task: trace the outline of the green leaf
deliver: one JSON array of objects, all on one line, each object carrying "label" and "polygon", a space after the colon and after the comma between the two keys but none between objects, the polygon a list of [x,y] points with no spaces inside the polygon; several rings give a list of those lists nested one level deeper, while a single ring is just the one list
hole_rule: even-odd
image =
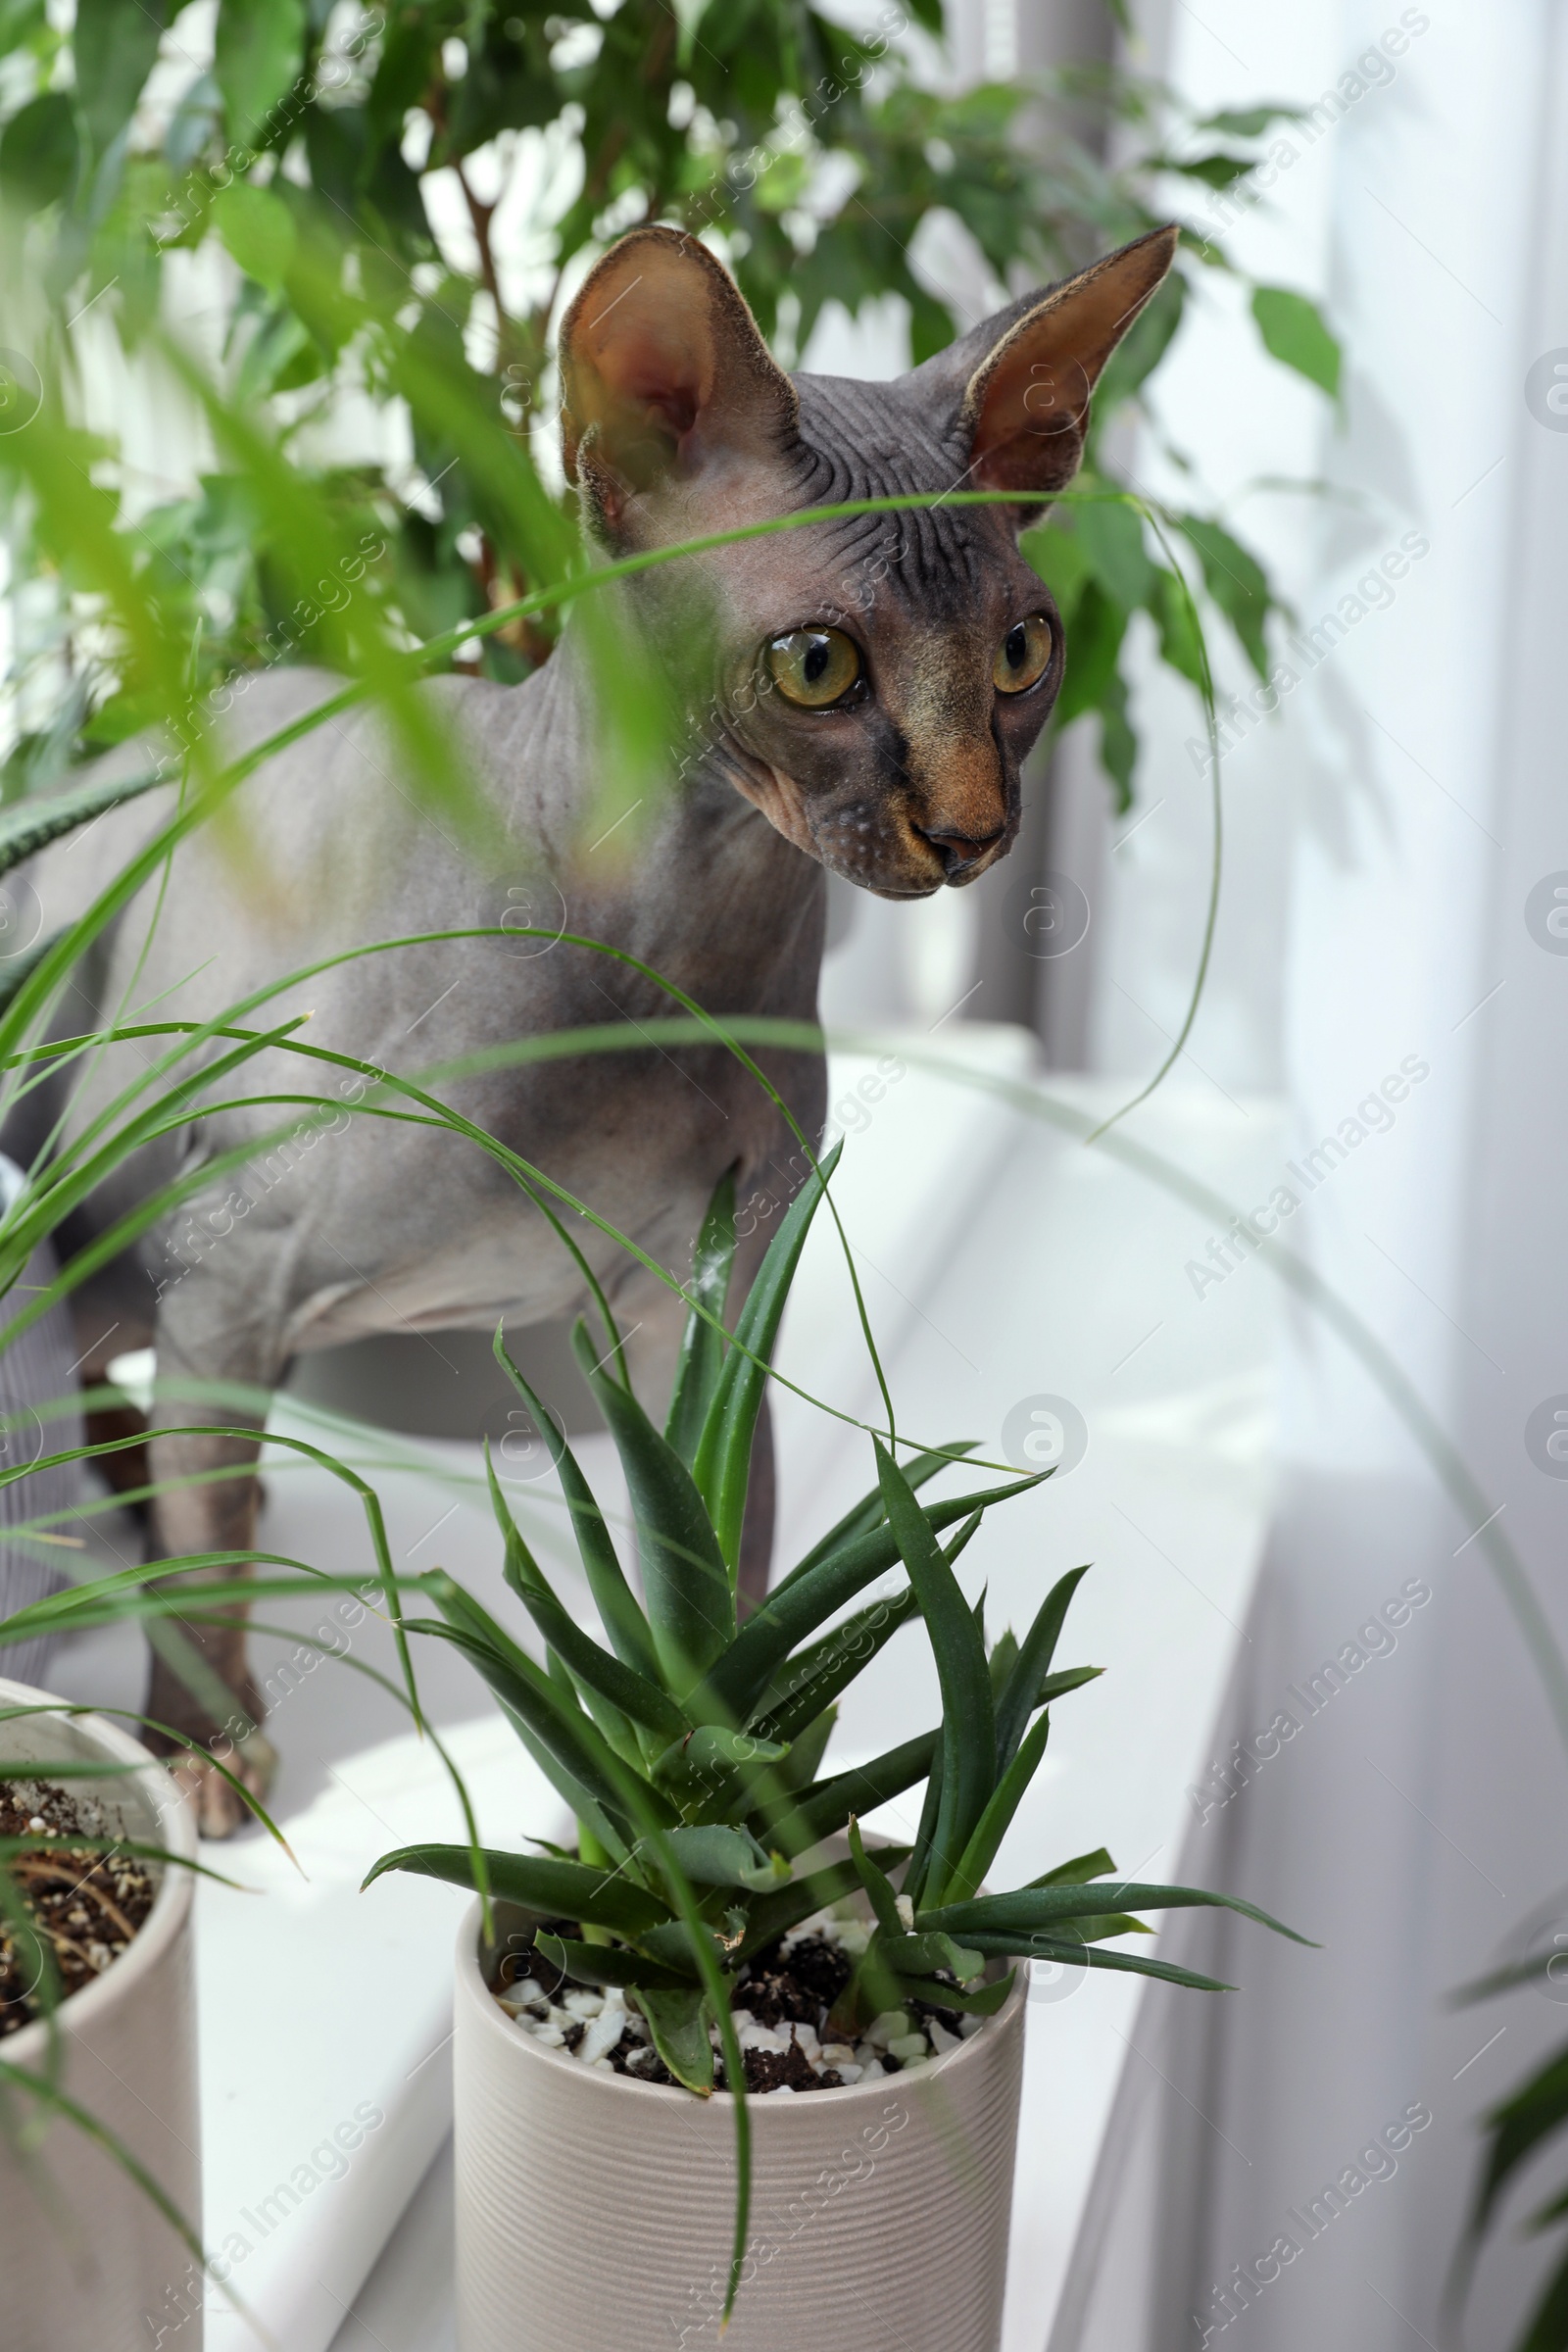
[{"label": "green leaf", "polygon": [[891,1883],[881,1868],[866,1854],[858,1820],[853,1818],[848,1826],[851,1854],[862,1886],[870,1902],[879,1927],[886,1937],[903,1938],[905,1930]]},{"label": "green leaf", "polygon": [[711,2092],[713,2084],[713,2057],[707,2021],[706,1995],[700,1990],[639,1990],[639,2003],[649,2024],[655,2047],[673,2077],[688,2088],[704,2096]]},{"label": "green leaf", "polygon": [[[623,1769],[591,1720],[461,1587],[439,1570],[419,1579],[447,1622],[445,1630],[472,1658],[486,1682],[507,1706],[613,1821],[627,1825],[620,1784]],[[650,1785],[644,1793],[657,1818],[672,1826],[677,1815],[664,1797]]]},{"label": "green leaf", "polygon": [[809,1175],[790,1204],[758,1271],[735,1328],[735,1344],[726,1355],[695,1454],[692,1475],[711,1516],[722,1555],[732,1575],[737,1565],[753,1440],[765,1390],[766,1373],[789,1290],[811,1222],[843,1151],[841,1140]]},{"label": "green leaf", "polygon": [[1237,138],[1258,138],[1275,121],[1294,122],[1301,120],[1301,110],[1285,102],[1265,102],[1250,108],[1222,110],[1200,121],[1194,127]]},{"label": "green leaf", "polygon": [[1061,1922],[1124,1906],[1154,1909],[1216,1907],[1229,1909],[1308,1947],[1317,1948],[1306,1938],[1242,1898],[1182,1886],[1120,1882],[1073,1886],[1032,1887],[917,1911],[919,1928],[941,1928],[964,1937],[1048,1931]]},{"label": "green leaf", "polygon": [[692,1727],[664,1690],[607,1651],[579,1628],[554,1592],[513,1520],[486,1446],[485,1458],[493,1510],[505,1540],[504,1580],[525,1604],[542,1636],[577,1679],[610,1702],[612,1707],[667,1743],[684,1740]]},{"label": "green leaf", "polygon": [[77,106],[87,127],[95,156],[101,159],[134,112],[144,85],[157,60],[161,35],[169,15],[168,0],[154,0],[127,6],[124,0],[77,0],[73,40]]},{"label": "green leaf", "polygon": [[1031,1716],[1042,1702],[1041,1686],[1050,1671],[1065,1615],[1081,1580],[1088,1572],[1087,1564],[1063,1575],[1050,1590],[1032,1623],[1006,1686],[996,1705],[996,1770],[1004,1774],[1011,1761]]},{"label": "green leaf", "polygon": [[1471,2236],[1482,2233],[1497,2201],[1515,2172],[1548,2138],[1568,2123],[1568,2046],[1557,2051],[1506,2098],[1491,2110],[1486,2119],[1488,2145],[1470,2221]]},{"label": "green leaf", "polygon": [[1126,814],[1134,803],[1133,784],[1139,742],[1130,720],[1126,680],[1118,671],[1108,679],[1102,692],[1100,705],[1101,733],[1100,755],[1102,765],[1115,786],[1115,810],[1118,815]]},{"label": "green leaf", "polygon": [[[842,1548],[886,1524],[885,1504],[879,1487],[871,1489],[805,1556],[771,1591],[774,1597],[820,1565]],[[941,1471],[974,1450],[978,1441],[958,1441],[945,1447],[928,1450],[917,1455],[905,1465],[905,1479],[916,1491]]]},{"label": "green leaf", "polygon": [[665,1833],[667,1842],[686,1878],[695,1885],[710,1886],[741,1886],[755,1892],[771,1891],[789,1878],[789,1865],[780,1856],[770,1855],[747,1830],[716,1824],[680,1826]]},{"label": "green leaf", "polygon": [[1021,533],[1018,543],[1020,553],[1051,591],[1065,630],[1070,629],[1082,591],[1090,578],[1091,568],[1086,547],[1073,528],[1054,518],[1049,524]]},{"label": "green leaf", "polygon": [[886,1930],[881,1944],[881,1956],[902,1977],[933,1975],[938,1969],[949,1969],[962,1985],[980,1974],[984,1965],[984,1955],[958,1943],[943,1933],[906,1934],[899,1930]]},{"label": "green leaf", "polygon": [[[699,1692],[692,1694],[688,1711],[724,1720],[746,1721],[786,1656],[900,1558],[899,1544],[891,1528],[883,1525],[849,1543],[805,1574],[787,1579],[747,1621]],[[975,1492],[918,1507],[928,1526],[935,1532],[1026,1491],[1051,1474],[1043,1471],[994,1489]]]},{"label": "green leaf", "polygon": [[[695,1309],[689,1313],[684,1332],[664,1436],[687,1467],[691,1468],[722,1369],[725,1350],[724,1335]],[[735,1252],[733,1171],[727,1171],[713,1193],[698,1241],[689,1292],[712,1315],[722,1319]]]},{"label": "green leaf", "polygon": [[[621,1875],[580,1864],[483,1848],[491,1895],[549,1917],[571,1919],[635,1937],[672,1917],[668,1904]],[[379,1857],[363,1882],[364,1888],[391,1870],[421,1875],[464,1887],[474,1887],[472,1851],[467,1845],[433,1843],[402,1847]]]},{"label": "green leaf", "polygon": [[638,1953],[617,1946],[586,1943],[541,1932],[535,1935],[535,1949],[559,1972],[585,1985],[600,1987],[610,1985],[631,1986],[639,1990],[687,1991],[691,1981]]},{"label": "green leaf", "polygon": [[1074,533],[1083,549],[1091,574],[1114,602],[1130,612],[1149,603],[1152,590],[1153,568],[1145,547],[1143,518],[1134,507],[1117,499],[1093,499],[1074,509]]},{"label": "green leaf", "polygon": [[917,1783],[928,1778],[942,1745],[941,1730],[934,1730],[884,1753],[868,1763],[819,1783],[795,1801],[782,1806],[760,1805],[756,1817],[786,1853],[799,1854],[845,1828],[852,1814],[867,1814]]},{"label": "green leaf", "polygon": [[891,1639],[919,1609],[912,1586],[893,1599],[875,1602],[858,1613],[812,1648],[791,1659],[769,1687],[765,1712],[756,1719],[755,1729],[763,1738],[793,1740],[860,1675]]},{"label": "green leaf", "polygon": [[727,1773],[757,1765],[782,1762],[790,1753],[789,1745],[717,1725],[703,1725],[674,1743],[655,1762],[654,1777],[676,1784],[710,1780],[715,1773]]},{"label": "green leaf", "polygon": [[56,90],[36,98],[14,114],[0,140],[0,190],[19,211],[35,212],[67,198],[74,186],[79,161],[75,117],[69,96]]},{"label": "green leaf", "polygon": [[1133,1953],[1113,1952],[1075,1940],[1037,1934],[1026,1937],[974,1936],[973,1943],[990,1956],[1030,1957],[1097,1970],[1137,1974],[1195,1989],[1216,1991],[1237,1989],[1231,1984],[1170,1963]]},{"label": "green leaf", "polygon": [[1029,1883],[1031,1886],[1042,1887],[1062,1885],[1078,1885],[1114,1872],[1114,1864],[1107,1850],[1102,1847],[1071,1859]]},{"label": "green leaf", "polygon": [[551,1456],[572,1522],[572,1527],[588,1585],[605,1630],[617,1656],[649,1680],[659,1680],[660,1668],[650,1628],[623,1570],[600,1508],[559,1426],[505,1349],[503,1326],[498,1326],[492,1351],[526,1404]]},{"label": "green leaf", "polygon": [[1116,671],[1117,660],[1129,617],[1127,611],[1109,597],[1096,579],[1087,577],[1067,646],[1067,660],[1062,687],[1053,717],[1060,728],[1085,711],[1100,709]]},{"label": "green leaf", "polygon": [[264,143],[270,129],[268,119],[302,72],[307,18],[305,0],[220,0],[216,31],[214,70],[223,97],[230,139],[252,148]]},{"label": "green leaf", "polygon": [[1199,554],[1208,594],[1230,621],[1260,679],[1268,677],[1268,659],[1263,625],[1272,603],[1267,580],[1254,559],[1216,522],[1194,516],[1179,517],[1179,527]]},{"label": "green leaf", "polygon": [[1200,690],[1204,680],[1204,652],[1193,601],[1174,572],[1162,565],[1157,568],[1152,608],[1159,633],[1161,659]]},{"label": "green leaf", "polygon": [[1050,1731],[1050,1711],[1044,1711],[1019,1744],[991,1797],[963,1852],[942,1890],[945,1899],[961,1902],[978,1892],[1015,1812],[1044,1756]]},{"label": "green leaf", "polygon": [[1271,355],[1337,399],[1340,387],[1342,359],[1341,346],[1328,327],[1312,300],[1291,289],[1261,285],[1254,288],[1250,306],[1263,343]]},{"label": "green leaf", "polygon": [[235,179],[213,199],[212,219],[226,249],[245,274],[274,293],[280,291],[294,252],[296,239],[294,220],[286,204],[269,190]]},{"label": "green leaf", "polygon": [[874,1440],[879,1475],[890,1521],[920,1603],[936,1660],[943,1698],[943,1788],[932,1853],[933,1882],[938,1890],[971,1838],[993,1789],[995,1773],[995,1719],[983,1637],[924,1515],[889,1453]]},{"label": "green leaf", "polygon": [[[971,1989],[925,1978],[906,1978],[900,1973],[896,1979],[902,2001],[919,2000],[936,2007],[984,2016],[994,2015],[1004,2006],[1012,1989],[1016,1972],[1011,1969],[995,1983]],[[982,1955],[970,1953],[964,1956],[972,1960],[980,1959]]]},{"label": "green leaf", "polygon": [[635,1397],[598,1364],[586,1325],[579,1321],[571,1335],[575,1353],[613,1437],[627,1482],[636,1529],[648,1613],[663,1681],[679,1695],[690,1690],[725,1649],[735,1633],[734,1596],[730,1576],[701,1494],[684,1462],[653,1425]]},{"label": "green leaf", "polygon": [[[861,1883],[854,1859],[845,1859],[793,1881],[775,1894],[760,1896],[750,1907],[744,1941],[731,1956],[731,1967],[738,1967],[801,1921],[858,1891]],[[908,1848],[899,1845],[875,1847],[878,1863],[894,1870],[906,1858]]]}]

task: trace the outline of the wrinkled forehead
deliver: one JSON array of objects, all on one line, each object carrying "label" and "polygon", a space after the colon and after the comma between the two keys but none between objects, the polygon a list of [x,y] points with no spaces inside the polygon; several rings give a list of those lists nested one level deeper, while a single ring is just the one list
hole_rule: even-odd
[{"label": "wrinkled forehead", "polygon": [[[912,495],[943,496],[968,488],[966,458],[954,422],[945,429],[906,379],[888,384],[802,374],[794,379],[800,400],[799,439],[812,462],[811,505]],[[855,593],[859,578],[886,565],[892,601],[930,612],[935,606],[968,615],[997,584],[998,560],[1011,545],[1011,530],[999,512],[956,507],[910,508],[896,513],[845,518],[812,529],[808,536],[815,563]]]}]

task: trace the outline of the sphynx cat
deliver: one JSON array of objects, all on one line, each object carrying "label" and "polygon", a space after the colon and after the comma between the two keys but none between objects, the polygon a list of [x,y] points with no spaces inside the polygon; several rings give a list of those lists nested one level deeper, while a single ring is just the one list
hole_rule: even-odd
[{"label": "sphynx cat", "polygon": [[[715,1013],[814,1021],[828,870],[885,898],[915,900],[971,882],[1008,853],[1020,820],[1019,771],[1058,694],[1065,657],[1059,615],[1015,543],[1038,505],[920,510],[826,521],[652,569],[621,591],[617,615],[692,699],[698,750],[626,858],[582,841],[598,786],[591,667],[576,618],[544,667],[516,687],[447,675],[421,688],[526,872],[533,918],[628,950]],[[564,463],[590,540],[618,555],[840,501],[922,492],[1060,490],[1079,465],[1092,386],[1171,265],[1177,232],[1161,228],[1054,287],[1024,296],[900,380],[870,383],[782,371],[724,269],[693,238],[657,226],[628,234],[600,260],[564,318],[560,337]],[[375,1332],[527,1325],[583,1307],[582,1280],[543,1218],[493,1159],[453,1134],[345,1114],[256,1180],[221,1176],[190,1208],[205,1244],[192,1255],[153,1236],[75,1298],[81,1340],[116,1325],[112,1349],[154,1344],[160,1377],[277,1385],[295,1354]],[[652,982],[584,949],[463,940],[400,950],[327,972],[266,1007],[267,1023],[309,1010],[308,1041],[403,1074],[518,1036],[623,1020],[627,1051],[494,1071],[443,1090],[463,1112],[584,1200],[665,1267],[686,1268],[708,1198],[725,1169],[770,1211],[799,1181],[798,1145],[764,1095],[723,1050],[648,1049],[636,1024],[678,1009]],[[326,724],[258,771],[238,797],[257,888],[209,827],[175,853],[155,922],[151,886],[87,960],[55,1027],[80,1035],[127,1002],[202,1017],[340,948],[496,921],[495,882],[401,790],[387,726],[364,710]],[[227,1468],[233,1476],[163,1492],[151,1510],[150,1558],[246,1548],[256,1542],[256,1441],[158,1434],[188,1412],[155,1408],[151,1470],[161,1482]],[[28,872],[51,925],[70,919],[168,816],[161,790],[43,854]],[[227,1107],[121,1169],[59,1239],[69,1252],[189,1159],[274,1131],[280,1112]],[[585,1221],[573,1228],[627,1328],[643,1394],[668,1386],[681,1304]],[[226,730],[233,749],[261,740],[331,691],[323,674],[291,668],[251,683]],[[60,1110],[76,1127],[123,1077],[120,1046],[64,1106],[45,1090],[23,1104],[0,1144],[25,1162]],[[805,1134],[820,1135],[826,1093],[818,1054],[760,1055]],[[239,1612],[202,1640],[249,1733],[261,1717]],[[273,1052],[221,1093],[334,1093],[319,1069]],[[742,1571],[753,1593],[765,1587],[772,1488],[764,1434]],[[220,1735],[160,1660],[147,1711],[216,1744]],[[231,1788],[184,1751],[206,1835],[226,1835],[244,1815]],[[271,1755],[260,1734],[246,1740],[246,1775],[261,1788]],[[738,1275],[748,1281],[771,1227],[762,1214]]]}]

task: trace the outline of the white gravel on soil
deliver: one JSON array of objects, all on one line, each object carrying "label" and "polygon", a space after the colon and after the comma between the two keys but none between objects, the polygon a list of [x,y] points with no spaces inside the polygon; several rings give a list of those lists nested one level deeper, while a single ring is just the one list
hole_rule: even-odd
[{"label": "white gravel on soil", "polygon": [[[787,2021],[772,2029],[760,2023],[742,2005],[731,2012],[741,2049],[786,2055],[794,2041],[816,2076],[834,2073],[845,2086],[920,2067],[956,2049],[984,2021],[965,2013],[956,2034],[935,2018],[916,2018],[900,2009],[874,2018],[858,2043],[821,2042],[816,2028]],[[629,2072],[651,2070],[658,2064],[648,2025],[637,2007],[635,1993],[612,1986],[604,1991],[572,1986],[552,1997],[530,1977],[498,1989],[495,1998],[516,2025],[546,2046],[565,2049],[578,2063],[612,2073],[611,2055],[628,2034],[637,2049],[622,2056]],[[787,1933],[781,1948],[784,1961],[797,1941],[818,1936],[838,1944],[852,1960],[863,1954],[872,1933],[863,1920],[823,1911]],[[763,2095],[794,2095],[792,2085],[781,2083]],[[720,2044],[716,2027],[710,2034],[716,2051]],[[901,1915],[909,1907],[900,1896]],[[911,1907],[905,1925],[913,1925]]]}]

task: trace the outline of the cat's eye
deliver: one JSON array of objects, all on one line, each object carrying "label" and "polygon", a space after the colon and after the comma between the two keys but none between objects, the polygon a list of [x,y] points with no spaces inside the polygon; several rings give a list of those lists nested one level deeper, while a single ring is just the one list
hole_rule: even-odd
[{"label": "cat's eye", "polygon": [[1035,685],[1050,666],[1054,648],[1054,634],[1050,622],[1043,614],[1036,613],[1015,623],[1004,639],[996,655],[993,666],[994,682],[999,691],[1010,695],[1020,693]]},{"label": "cat's eye", "polygon": [[794,630],[771,641],[765,649],[765,663],[775,684],[787,700],[806,709],[823,710],[839,702],[862,677],[862,663],[859,649],[850,637],[836,629],[823,626]]}]

